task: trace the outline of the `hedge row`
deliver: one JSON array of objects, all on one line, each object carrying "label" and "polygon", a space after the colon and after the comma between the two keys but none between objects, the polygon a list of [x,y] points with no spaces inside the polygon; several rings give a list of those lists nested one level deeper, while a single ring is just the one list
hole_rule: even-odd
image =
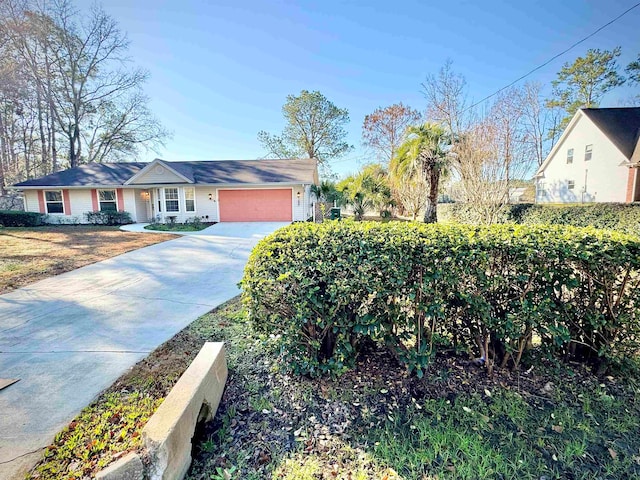
[{"label": "hedge row", "polygon": [[93,212],[86,212],[85,215],[88,222],[94,225],[123,225],[133,223],[130,213],[123,211],[95,211]]},{"label": "hedge row", "polygon": [[8,210],[0,211],[0,225],[7,227],[33,227],[42,225],[44,223],[45,215],[39,213],[31,212]]},{"label": "hedge row", "polygon": [[326,222],[322,224],[294,224],[263,239],[251,254],[242,282],[243,298],[255,328],[276,336],[286,363],[295,372],[313,376],[329,373],[339,374],[354,365],[358,349],[366,338],[385,342],[408,368],[421,376],[441,346],[468,351],[491,371],[495,363],[514,368],[533,344],[554,356],[605,365],[618,364],[638,354],[640,329],[640,240],[615,232],[567,227],[500,225],[486,227],[438,224]]},{"label": "hedge row", "polygon": [[[541,224],[562,225],[568,225],[580,227],[591,227],[616,230],[633,235],[640,235],[640,204],[593,203],[595,204],[567,205],[555,205],[521,204],[505,205],[498,215],[497,223]],[[466,204],[458,203],[439,206],[439,216],[441,221],[471,224],[483,223],[473,208]]]}]

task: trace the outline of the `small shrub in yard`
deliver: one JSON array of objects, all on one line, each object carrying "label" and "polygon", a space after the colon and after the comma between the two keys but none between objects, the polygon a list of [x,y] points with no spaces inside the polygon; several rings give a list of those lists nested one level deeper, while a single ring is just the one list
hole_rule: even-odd
[{"label": "small shrub in yard", "polygon": [[360,345],[368,338],[385,342],[408,368],[421,376],[441,343],[472,353],[491,371],[494,365],[517,367],[535,337],[548,353],[557,357],[591,362],[598,367],[623,363],[637,354],[640,346],[640,290],[640,240],[619,233],[573,227],[498,225],[481,227],[465,225],[425,225],[394,222],[386,224],[374,223],[332,222],[320,224],[297,224],[278,231],[262,241],[251,254],[242,283],[244,300],[255,328],[278,336],[283,357],[295,372],[314,376],[326,373],[340,374],[353,366]]},{"label": "small shrub in yard", "polygon": [[0,211],[0,225],[7,227],[34,227],[43,225],[46,216],[43,214],[34,212],[16,211],[11,210],[7,211]]},{"label": "small shrub in yard", "polygon": [[85,215],[88,222],[94,225],[123,225],[133,223],[130,213],[123,211],[95,211],[93,212],[86,212]]}]

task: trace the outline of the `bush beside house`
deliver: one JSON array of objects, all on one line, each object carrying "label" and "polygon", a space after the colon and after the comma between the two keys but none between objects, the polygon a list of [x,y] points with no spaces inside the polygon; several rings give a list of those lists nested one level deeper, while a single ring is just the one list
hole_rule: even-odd
[{"label": "bush beside house", "polygon": [[7,227],[33,227],[43,225],[46,216],[40,213],[28,212],[17,210],[0,211],[0,225]]},{"label": "bush beside house", "polygon": [[343,373],[354,365],[359,347],[369,339],[384,341],[410,370],[422,375],[439,348],[452,348],[469,352],[490,369],[495,365],[517,367],[523,355],[530,349],[533,339],[540,339],[539,348],[550,355],[592,363],[596,367],[623,363],[637,354],[640,343],[640,320],[636,306],[640,300],[640,240],[620,233],[587,228],[504,225],[484,226],[362,222],[328,222],[321,224],[295,224],[278,231],[261,241],[250,257],[242,282],[244,301],[255,328],[277,336],[284,359],[295,372],[312,376]]},{"label": "bush beside house", "polygon": [[124,225],[133,223],[130,213],[123,211],[96,211],[84,213],[88,223],[95,225]]}]

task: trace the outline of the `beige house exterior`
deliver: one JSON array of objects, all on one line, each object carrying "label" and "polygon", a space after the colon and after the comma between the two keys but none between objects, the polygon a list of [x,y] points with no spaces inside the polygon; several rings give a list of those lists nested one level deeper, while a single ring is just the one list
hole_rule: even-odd
[{"label": "beige house exterior", "polygon": [[106,210],[127,211],[134,222],[169,221],[184,222],[195,217],[204,222],[237,221],[306,221],[312,214],[311,185],[318,183],[317,161],[308,159],[171,162],[157,159],[149,163],[118,163],[85,165],[14,185],[23,192],[25,211],[46,213],[48,223],[87,223],[86,213]]},{"label": "beige house exterior", "polygon": [[640,177],[637,170],[640,165],[640,108],[604,108],[600,109],[581,109],[574,116],[560,138],[536,173],[536,203],[631,202],[640,200]]}]

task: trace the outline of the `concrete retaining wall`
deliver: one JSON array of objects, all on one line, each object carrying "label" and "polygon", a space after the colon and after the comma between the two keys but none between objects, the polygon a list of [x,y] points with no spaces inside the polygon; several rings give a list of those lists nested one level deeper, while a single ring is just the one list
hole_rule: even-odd
[{"label": "concrete retaining wall", "polygon": [[191,462],[192,439],[197,422],[208,421],[214,417],[222,396],[228,373],[223,342],[207,342],[170,392],[164,401],[150,419],[142,431],[143,443],[150,461],[143,475],[138,467],[141,463],[138,454],[129,454],[108,467],[95,477],[102,480],[182,480]]}]

